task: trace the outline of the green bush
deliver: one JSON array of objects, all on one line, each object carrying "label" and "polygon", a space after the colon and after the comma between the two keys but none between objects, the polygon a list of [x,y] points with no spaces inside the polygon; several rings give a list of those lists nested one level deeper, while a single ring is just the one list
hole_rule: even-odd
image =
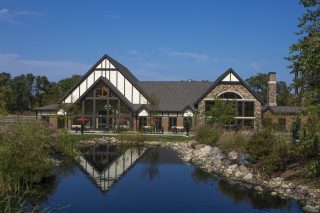
[{"label": "green bush", "polygon": [[200,143],[211,145],[217,143],[220,137],[223,133],[223,130],[218,128],[205,126],[202,126],[197,129],[196,128],[195,135],[195,139]]},{"label": "green bush", "polygon": [[275,172],[283,171],[288,160],[290,153],[290,142],[289,137],[287,137],[282,134],[277,135],[270,131],[263,131],[255,133],[248,142],[248,150],[251,155],[252,159],[257,165],[259,169],[267,174],[271,174]]},{"label": "green bush", "polygon": [[225,132],[220,138],[217,144],[217,146],[227,153],[231,151],[236,151],[242,153],[243,153],[247,152],[248,144],[248,142],[251,136],[249,134],[245,134],[240,132]]}]

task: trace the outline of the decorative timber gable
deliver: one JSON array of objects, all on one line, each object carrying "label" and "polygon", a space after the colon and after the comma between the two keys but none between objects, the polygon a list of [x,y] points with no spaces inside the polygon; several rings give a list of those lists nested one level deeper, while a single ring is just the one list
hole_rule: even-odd
[{"label": "decorative timber gable", "polygon": [[102,78],[110,82],[119,92],[124,97],[132,104],[148,104],[147,96],[143,89],[139,86],[138,81],[128,69],[112,58],[108,55],[104,55],[82,78],[63,98],[62,103],[71,104],[75,103],[91,86],[95,84],[95,82]]},{"label": "decorative timber gable", "polygon": [[[232,68],[229,68],[226,72],[221,75],[208,89],[208,90],[203,93],[194,103],[194,105],[197,105],[213,91],[214,89],[220,85],[225,85],[226,88],[223,89],[222,92],[226,92],[229,90],[225,90],[231,88],[236,87],[236,85],[240,85],[244,90],[245,91],[255,98],[260,104],[263,104],[262,100],[257,96],[257,95],[247,84]],[[231,92],[236,92],[237,94],[238,89],[235,89]]]}]

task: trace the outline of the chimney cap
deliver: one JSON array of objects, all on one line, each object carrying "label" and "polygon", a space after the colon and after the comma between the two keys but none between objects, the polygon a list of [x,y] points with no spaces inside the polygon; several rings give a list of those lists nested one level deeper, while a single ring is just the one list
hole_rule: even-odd
[{"label": "chimney cap", "polygon": [[276,74],[276,72],[269,72],[268,75]]}]

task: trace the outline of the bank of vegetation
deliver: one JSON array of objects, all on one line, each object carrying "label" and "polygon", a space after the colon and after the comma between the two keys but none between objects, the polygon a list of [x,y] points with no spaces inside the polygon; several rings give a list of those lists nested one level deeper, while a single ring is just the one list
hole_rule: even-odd
[{"label": "bank of vegetation", "polygon": [[52,180],[54,169],[58,166],[60,161],[66,158],[74,157],[76,153],[73,148],[73,138],[63,132],[57,132],[42,124],[36,123],[16,123],[8,127],[8,130],[0,133],[0,208],[5,212],[18,212],[39,211],[38,201],[41,200],[42,195],[40,190],[41,186]]}]

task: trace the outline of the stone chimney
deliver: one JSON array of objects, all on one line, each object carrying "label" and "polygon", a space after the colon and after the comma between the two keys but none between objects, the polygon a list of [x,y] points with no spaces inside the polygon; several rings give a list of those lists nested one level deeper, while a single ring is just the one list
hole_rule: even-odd
[{"label": "stone chimney", "polygon": [[276,72],[269,72],[268,75],[268,89],[267,96],[268,106],[275,106],[277,105],[276,100],[276,92],[277,88],[276,77]]}]

